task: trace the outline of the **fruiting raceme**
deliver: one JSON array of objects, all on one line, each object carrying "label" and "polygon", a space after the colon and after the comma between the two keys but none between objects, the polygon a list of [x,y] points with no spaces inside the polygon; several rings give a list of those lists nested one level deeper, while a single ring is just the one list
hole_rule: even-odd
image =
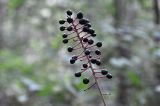
[{"label": "fruiting raceme", "polygon": [[[104,105],[106,106],[105,100],[104,99],[103,94],[99,86],[98,81],[99,79],[104,78],[111,79],[112,77],[112,75],[105,69],[99,68],[97,69],[95,65],[100,66],[101,66],[101,60],[100,62],[101,55],[101,51],[98,49],[102,47],[102,42],[95,42],[92,38],[97,36],[94,29],[91,28],[91,23],[90,25],[89,20],[85,19],[82,12],[77,13],[75,18],[72,17],[73,12],[69,10],[65,13],[67,13],[67,19],[65,20],[60,20],[59,23],[63,26],[60,26],[60,31],[65,31],[65,33],[61,36],[65,39],[63,39],[63,43],[66,44],[72,40],[72,41],[74,44],[73,46],[69,46],[67,49],[68,52],[78,52],[80,53],[74,56],[70,59],[70,64],[75,64],[78,60],[82,62],[82,67],[81,71],[75,73],[75,77],[81,77],[84,72],[89,71],[89,68],[92,72],[92,75],[95,80],[94,79],[94,83],[89,86],[86,90],[87,90],[94,86],[95,85],[97,85],[99,91],[103,101]],[[84,84],[88,84],[91,82],[89,78],[84,78],[83,81]]]}]

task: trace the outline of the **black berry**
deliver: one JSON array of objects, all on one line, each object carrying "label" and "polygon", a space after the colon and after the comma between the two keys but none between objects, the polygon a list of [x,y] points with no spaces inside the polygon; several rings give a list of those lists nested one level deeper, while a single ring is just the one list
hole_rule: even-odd
[{"label": "black berry", "polygon": [[97,55],[101,55],[101,52],[98,50],[96,50],[95,53]]},{"label": "black berry", "polygon": [[64,25],[63,27],[62,25],[60,28],[60,31],[64,31],[65,29]]},{"label": "black berry", "polygon": [[91,45],[95,42],[91,39],[89,41],[88,39],[88,44]]},{"label": "black berry", "polygon": [[71,16],[72,15],[72,11],[70,10],[68,10],[66,11],[67,15]]},{"label": "black berry", "polygon": [[90,31],[89,30],[89,28],[85,26],[84,28],[83,26],[83,31],[86,32]]},{"label": "black berry", "polygon": [[83,26],[85,26],[89,28],[91,27],[91,24],[88,23]]},{"label": "black berry", "polygon": [[90,53],[89,49],[88,51],[87,49],[85,52],[85,55],[89,55]]},{"label": "black berry", "polygon": [[95,64],[97,61],[96,59],[91,59],[91,63]]},{"label": "black berry", "polygon": [[93,34],[94,34],[95,30],[91,29],[89,29],[88,33]]},{"label": "black berry", "polygon": [[82,19],[83,17],[83,13],[81,12],[80,11],[77,15],[78,20],[79,19]]},{"label": "black berry", "polygon": [[88,40],[89,39],[85,38],[84,37],[83,42],[88,42]]},{"label": "black berry", "polygon": [[111,74],[107,74],[106,76],[108,79],[112,79],[112,75]]},{"label": "black berry", "polygon": [[67,38],[68,36],[68,35],[64,33],[62,36],[63,38]]},{"label": "black berry", "polygon": [[77,60],[78,56],[73,56],[72,59]]},{"label": "black berry", "polygon": [[103,75],[107,75],[108,73],[109,72],[105,70],[101,70],[101,74]]},{"label": "black berry", "polygon": [[66,22],[63,20],[59,20],[59,24],[64,24]]},{"label": "black berry", "polygon": [[102,47],[102,42],[97,42],[96,45],[98,47]]},{"label": "black berry", "polygon": [[84,84],[88,84],[89,83],[89,79],[85,78],[84,77],[83,82]]},{"label": "black berry", "polygon": [[100,66],[101,64],[101,62],[97,60],[96,61],[96,65]]},{"label": "black berry", "polygon": [[83,64],[83,68],[87,68],[89,66],[87,64]]},{"label": "black berry", "polygon": [[69,17],[68,16],[67,21],[68,23],[72,23],[73,21],[73,19]]},{"label": "black berry", "polygon": [[96,36],[95,32],[94,34],[89,35],[91,36],[94,37],[96,37]]},{"label": "black berry", "polygon": [[71,59],[70,62],[70,64],[74,64],[75,63],[75,59]]},{"label": "black berry", "polygon": [[89,58],[92,58],[92,56],[89,56]]},{"label": "black berry", "polygon": [[81,77],[81,72],[77,72],[76,74],[75,72],[75,77]]},{"label": "black berry", "polygon": [[85,19],[81,19],[80,18],[79,23],[83,25],[88,23],[89,21]]},{"label": "black berry", "polygon": [[[76,44],[70,47],[70,45],[67,49],[68,52],[72,52],[76,49],[74,47],[80,50],[84,49],[83,52],[78,55],[76,55],[72,56],[70,60],[69,59],[70,64],[74,64],[79,60],[83,62],[82,64],[82,68],[81,70],[82,72],[77,72],[74,74],[76,78],[77,77],[81,77],[83,72],[88,69],[88,68],[92,68],[91,64],[93,65],[95,65],[100,66],[101,64],[100,58],[101,52],[99,49],[101,46],[102,48],[102,42],[95,42],[92,38],[97,36],[94,29],[92,29],[92,27],[88,19],[85,19],[82,12],[80,12],[76,14],[76,18],[79,22],[80,23],[75,22],[71,15],[73,14],[71,10],[68,10],[66,11],[67,15],[67,19],[65,20],[59,20],[59,24],[61,24],[60,28],[60,31],[66,31],[69,33],[67,35],[66,32],[62,35],[64,44],[68,43],[71,39],[75,42],[78,42],[78,44]],[[112,75],[106,70],[105,69],[101,69],[100,72],[100,74],[105,76],[106,78],[111,79],[112,79]],[[85,84],[89,84],[90,80],[90,78],[83,78],[83,83]],[[82,59],[81,58],[85,57],[86,55],[87,57],[91,63],[90,65],[89,63],[88,63],[86,58]],[[69,37],[72,33],[73,34],[76,33],[75,38],[73,35],[73,39]],[[86,35],[80,36],[79,35],[81,32],[85,34]],[[97,49],[93,50],[92,46],[96,46]],[[76,46],[78,46],[80,45],[84,47],[77,48]],[[79,23],[81,27],[77,28],[78,25],[79,27]],[[65,24],[69,24],[70,25],[65,25]],[[76,28],[77,30],[75,30],[75,26]],[[81,31],[79,31],[80,28]],[[68,32],[71,31],[70,33]],[[78,36],[78,40],[77,38]],[[93,51],[94,53],[92,53]],[[91,55],[93,54],[93,56]],[[97,57],[94,57],[95,56]]]},{"label": "black berry", "polygon": [[68,49],[68,52],[72,52],[73,50],[73,48],[72,47],[68,47],[67,51]]},{"label": "black berry", "polygon": [[72,31],[73,28],[70,26],[68,28],[67,26],[67,31]]},{"label": "black berry", "polygon": [[63,42],[64,44],[68,43],[68,39],[64,39]]}]

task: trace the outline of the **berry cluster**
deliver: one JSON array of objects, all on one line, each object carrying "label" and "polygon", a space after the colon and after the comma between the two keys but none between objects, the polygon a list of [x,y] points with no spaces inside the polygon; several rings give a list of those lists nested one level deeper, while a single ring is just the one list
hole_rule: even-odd
[{"label": "berry cluster", "polygon": [[[94,84],[91,85],[88,89],[95,85],[99,88],[100,93],[103,98],[102,93],[99,87],[98,83],[98,79],[102,78],[106,78],[111,79],[112,77],[112,76],[106,69],[100,68],[96,68],[97,66],[101,66],[101,60],[100,62],[101,56],[101,51],[98,49],[102,47],[102,42],[96,42],[92,39],[97,36],[94,29],[92,29],[92,27],[88,19],[85,19],[82,12],[80,12],[73,16],[73,12],[69,10],[65,13],[67,13],[67,19],[65,20],[59,20],[60,27],[60,31],[64,32],[62,36],[63,38],[63,43],[66,44],[70,42],[70,41],[74,42],[74,44],[73,46],[69,46],[67,49],[68,52],[75,52],[79,54],[73,56],[70,60],[70,64],[75,64],[78,60],[81,61],[82,61],[82,68],[80,72],[76,72],[75,75],[75,77],[81,77],[83,73],[84,72],[90,69],[92,71],[93,77],[95,80]],[[83,81],[84,84],[89,84],[90,82],[89,78],[84,78]],[[103,101],[105,105],[104,98],[103,100]]]}]

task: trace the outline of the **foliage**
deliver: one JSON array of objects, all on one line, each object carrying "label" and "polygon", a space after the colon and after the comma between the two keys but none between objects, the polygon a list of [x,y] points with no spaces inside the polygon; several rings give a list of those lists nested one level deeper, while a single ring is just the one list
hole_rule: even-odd
[{"label": "foliage", "polygon": [[21,6],[22,6],[22,4],[26,1],[24,0],[9,0],[8,4],[8,8],[12,10],[14,10]]}]

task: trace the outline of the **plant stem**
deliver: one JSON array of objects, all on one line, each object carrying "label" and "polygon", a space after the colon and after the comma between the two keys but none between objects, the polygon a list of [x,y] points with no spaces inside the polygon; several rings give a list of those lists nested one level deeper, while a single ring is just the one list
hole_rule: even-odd
[{"label": "plant stem", "polygon": [[[86,54],[85,56],[87,59],[90,66],[90,68],[92,72],[93,76],[95,80],[95,84],[96,84],[101,97],[103,102],[104,106],[108,106],[106,104],[102,93],[98,83],[98,79],[97,79],[95,74],[94,69],[90,60],[88,56]],[[81,39],[80,34],[76,28],[76,24],[75,26],[73,22],[72,21],[72,25],[74,29],[74,31],[75,31],[80,42],[83,49],[84,51],[85,49],[85,47]]]}]

